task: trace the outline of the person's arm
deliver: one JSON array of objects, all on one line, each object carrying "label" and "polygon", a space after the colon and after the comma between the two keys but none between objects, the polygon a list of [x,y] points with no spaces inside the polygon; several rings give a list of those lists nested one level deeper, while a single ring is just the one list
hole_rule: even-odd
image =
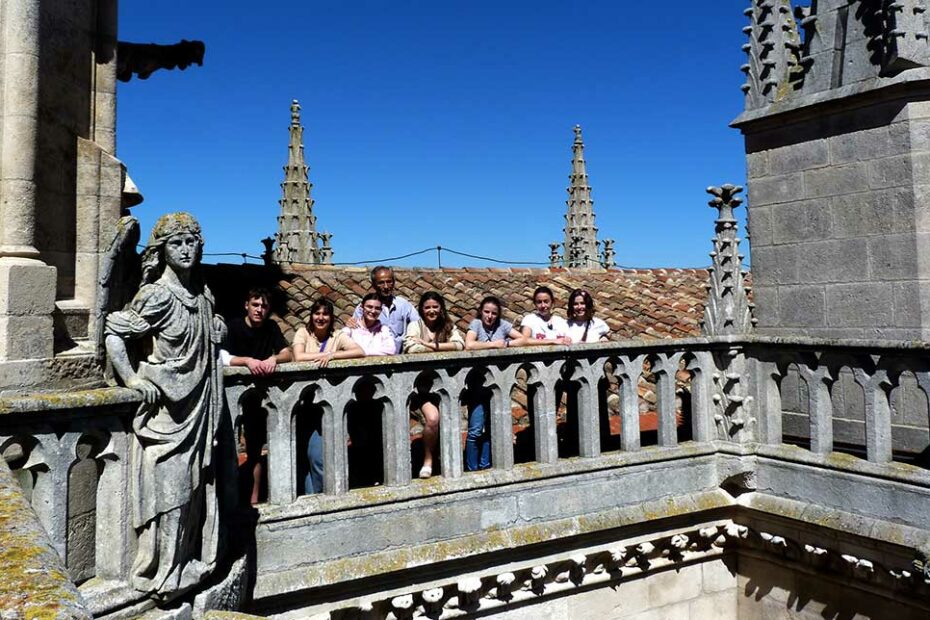
[{"label": "person's arm", "polygon": [[339,338],[336,342],[334,349],[327,352],[323,352],[312,354],[304,354],[310,357],[310,361],[316,362],[320,368],[326,367],[331,360],[351,359],[365,357],[365,352],[357,343],[347,336],[334,335],[333,338]]},{"label": "person's arm", "polygon": [[271,371],[266,371],[266,366],[263,361],[255,358],[244,356],[232,356],[229,363],[230,366],[239,366],[248,367],[251,373],[255,375],[262,375],[267,374]]},{"label": "person's arm", "polygon": [[505,348],[506,344],[504,340],[497,340],[489,342],[480,342],[477,338],[477,333],[470,329],[469,329],[466,335],[465,342],[465,350],[479,350],[498,349]]},{"label": "person's arm", "polygon": [[524,337],[520,332],[513,328],[512,327],[507,336],[509,340],[505,345],[509,347],[523,347],[534,342],[532,339]]},{"label": "person's arm", "polygon": [[106,336],[105,343],[108,356],[115,372],[123,381],[126,387],[133,389],[141,393],[143,400],[146,404],[153,404],[158,400],[160,393],[156,385],[138,375],[132,367],[124,340],[119,336],[111,334]]},{"label": "person's arm", "polygon": [[[510,346],[546,346],[566,344],[564,338],[560,337],[553,339],[537,339],[532,337],[532,329],[529,327],[523,327],[519,335],[520,344],[513,343],[512,341]],[[516,331],[514,329],[512,333]]]},{"label": "person's arm", "polygon": [[355,309],[351,317],[348,318],[345,322],[345,327],[353,329],[358,327],[360,323],[362,316],[362,308],[361,304],[358,304]]},{"label": "person's arm", "polygon": [[422,338],[419,321],[408,324],[403,340],[403,353],[409,353],[413,354],[431,352],[432,350]]}]

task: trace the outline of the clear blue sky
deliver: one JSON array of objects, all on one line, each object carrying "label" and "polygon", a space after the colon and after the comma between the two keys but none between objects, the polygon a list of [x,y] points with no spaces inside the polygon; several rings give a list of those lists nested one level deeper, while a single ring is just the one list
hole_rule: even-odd
[{"label": "clear blue sky", "polygon": [[[703,188],[726,182],[744,184],[745,168],[741,135],[727,125],[742,110],[744,0],[666,2],[507,0],[328,1],[126,0],[120,3],[120,37],[123,41],[173,43],[185,37],[206,42],[205,66],[156,73],[147,80],[119,84],[118,152],[146,199],[135,211],[147,233],[158,214],[176,210],[191,210],[204,226],[208,252],[261,252],[260,239],[274,232],[287,146],[290,100],[301,100],[305,144],[319,229],[332,232],[336,262],[372,260],[439,245],[475,254],[512,260],[547,261],[549,242],[561,241],[574,123],[582,124],[600,238],[615,238],[619,265],[642,267],[707,266],[714,216]],[[436,267],[435,252],[397,263]],[[443,265],[493,265],[443,254]]]}]

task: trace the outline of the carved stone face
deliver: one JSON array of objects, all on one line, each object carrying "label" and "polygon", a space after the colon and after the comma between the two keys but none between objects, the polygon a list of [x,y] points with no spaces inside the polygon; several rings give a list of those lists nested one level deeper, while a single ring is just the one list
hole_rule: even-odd
[{"label": "carved stone face", "polygon": [[187,232],[181,232],[170,237],[165,243],[165,247],[164,254],[167,265],[176,271],[188,271],[193,267],[197,260],[199,252],[199,241],[194,234]]}]

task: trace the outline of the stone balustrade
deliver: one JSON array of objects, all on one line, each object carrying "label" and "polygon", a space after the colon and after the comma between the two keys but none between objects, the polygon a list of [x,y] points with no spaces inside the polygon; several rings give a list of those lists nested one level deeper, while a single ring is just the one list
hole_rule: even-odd
[{"label": "stone balustrade", "polygon": [[233,416],[240,416],[244,400],[258,396],[267,412],[269,502],[276,505],[290,504],[301,492],[296,468],[305,447],[297,439],[298,418],[312,405],[321,409],[324,452],[324,493],[338,495],[349,491],[347,409],[365,401],[365,412],[379,417],[362,423],[382,426],[384,484],[398,487],[411,483],[410,401],[418,395],[433,394],[440,400],[440,445],[442,477],[451,480],[463,476],[463,394],[480,386],[491,394],[490,423],[492,469],[507,471],[514,467],[512,397],[515,388],[526,390],[534,440],[535,462],[548,465],[558,460],[556,404],[561,391],[572,394],[569,414],[577,425],[577,456],[591,458],[601,455],[601,393],[609,383],[618,385],[621,451],[640,450],[640,379],[647,359],[655,381],[658,446],[673,447],[679,442],[676,418],[676,373],[684,366],[693,374],[690,436],[697,442],[715,439],[710,407],[714,358],[709,352],[717,345],[702,339],[650,342],[639,341],[579,346],[371,358],[335,363],[321,370],[306,364],[285,364],[270,378],[253,378],[244,367],[226,369],[225,389]]},{"label": "stone balustrade", "polygon": [[[258,396],[267,414],[269,502],[258,507],[255,598],[272,605],[280,596],[431,562],[451,561],[572,536],[596,536],[626,524],[740,506],[766,511],[777,498],[780,513],[806,520],[811,505],[869,524],[873,537],[884,531],[876,523],[898,524],[883,537],[925,545],[923,518],[930,506],[930,473],[917,466],[930,441],[926,392],[930,389],[930,348],[927,344],[745,337],[722,337],[360,359],[340,362],[319,370],[306,364],[285,364],[272,377],[254,378],[243,369],[226,369],[225,388],[232,423],[238,422],[244,400]],[[132,471],[131,421],[139,401],[132,389],[105,388],[71,393],[0,398],[0,450],[93,613],[99,614],[137,603],[126,582],[133,544],[127,493]],[[438,474],[428,481],[412,480],[410,402],[423,392],[437,395],[441,411]],[[479,384],[490,394],[491,470],[464,472],[462,441],[465,424],[462,395]],[[350,490],[351,417],[360,411],[362,424],[381,429],[372,440],[384,474],[377,488]],[[301,464],[306,447],[299,430],[310,410],[320,412],[324,451],[324,493],[302,497]],[[512,394],[525,389],[533,440],[533,463],[514,465]],[[639,384],[645,371],[655,385],[656,445],[642,445],[640,424],[644,405]],[[619,417],[619,437],[604,434],[607,415]],[[571,458],[560,458],[559,436],[572,440]],[[567,394],[567,422],[556,416],[561,393]],[[869,500],[857,499],[865,483],[870,490]],[[575,433],[559,433],[559,426],[574,426]],[[681,396],[683,369],[690,377]]]}]

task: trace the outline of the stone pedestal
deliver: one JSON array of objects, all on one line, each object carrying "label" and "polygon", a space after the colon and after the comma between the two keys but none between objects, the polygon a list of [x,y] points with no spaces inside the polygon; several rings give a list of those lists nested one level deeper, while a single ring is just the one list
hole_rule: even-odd
[{"label": "stone pedestal", "polygon": [[0,257],[0,362],[16,360],[50,358],[53,354],[52,314],[55,306],[56,269],[37,260],[12,257]]}]

